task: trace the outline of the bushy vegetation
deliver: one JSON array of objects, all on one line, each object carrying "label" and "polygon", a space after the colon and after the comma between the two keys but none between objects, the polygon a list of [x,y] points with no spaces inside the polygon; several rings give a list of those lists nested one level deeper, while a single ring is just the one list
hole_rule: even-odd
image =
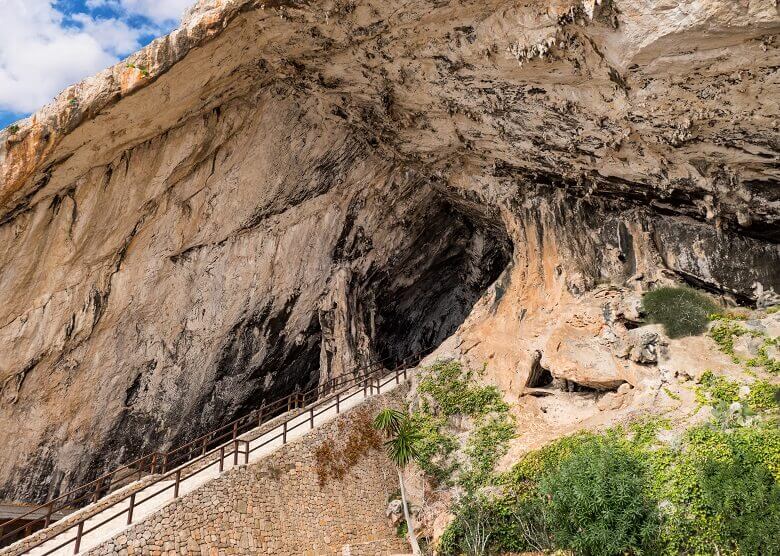
[{"label": "bushy vegetation", "polygon": [[12,124],[7,127],[10,134],[15,134],[19,132],[20,128],[17,124]]},{"label": "bushy vegetation", "polygon": [[461,415],[475,417],[494,412],[506,412],[509,408],[504,401],[500,392],[496,387],[478,385],[475,380],[475,374],[473,370],[463,368],[460,362],[453,360],[437,362],[423,370],[419,386],[423,409],[448,416]]},{"label": "bushy vegetation", "polygon": [[712,371],[705,371],[699,380],[699,384],[695,390],[696,400],[701,405],[711,405],[716,408],[720,403],[730,404],[739,400],[739,384],[735,381],[719,375],[714,374]]},{"label": "bushy vegetation", "polygon": [[647,554],[656,540],[659,527],[657,504],[646,492],[646,467],[640,454],[611,439],[607,438],[583,443],[557,468],[544,473],[539,483],[539,492],[543,500],[548,500],[549,528],[556,545],[587,555],[636,554]]},{"label": "bushy vegetation", "polygon": [[488,482],[499,460],[507,453],[508,443],[515,435],[515,423],[502,412],[487,419],[481,420],[476,428],[469,437],[465,449],[465,453],[468,457],[469,464],[460,477],[460,483],[468,489],[472,490]]},{"label": "bushy vegetation", "polygon": [[[767,336],[763,331],[747,328],[740,321],[741,319],[732,315],[712,315],[714,323],[710,331],[710,336],[715,342],[720,350],[731,357],[734,363],[744,363],[746,367],[765,371],[774,374],[780,374],[780,361],[769,356],[770,347],[780,347],[780,338]],[[747,335],[760,340],[761,344],[758,348],[756,357],[744,360],[737,355],[734,350],[735,339]]]},{"label": "bushy vegetation", "polygon": [[[776,546],[775,535],[771,528],[780,516],[780,500],[777,489],[780,467],[780,431],[775,427],[745,427],[729,430],[722,430],[715,427],[701,426],[688,431],[681,450],[663,449],[649,454],[654,470],[652,487],[664,510],[663,545],[665,554],[780,554],[780,546]],[[751,500],[760,500],[765,509],[764,513],[751,510]],[[736,513],[728,509],[726,502],[742,504],[742,511]],[[728,475],[738,469],[744,480],[730,480]],[[753,551],[747,547],[765,545],[767,550]]]},{"label": "bushy vegetation", "polygon": [[458,446],[457,439],[446,431],[447,418],[434,416],[423,412],[415,412],[410,417],[410,421],[419,433],[418,448],[419,453],[417,463],[426,475],[440,483],[445,481],[452,475],[457,465],[449,459]]},{"label": "bushy vegetation", "polygon": [[750,426],[725,429],[709,424],[694,427],[671,445],[658,441],[657,433],[670,425],[662,419],[651,419],[598,434],[582,433],[562,439],[523,458],[513,469],[498,478],[499,494],[467,497],[455,507],[456,518],[441,539],[439,549],[444,555],[470,554],[473,531],[463,525],[477,514],[485,526],[482,535],[488,538],[485,554],[534,550],[561,549],[584,555],[655,554],[679,555],[780,555],[780,545],[776,541],[780,512],[780,430],[772,419],[759,421]]},{"label": "bushy vegetation", "polygon": [[[458,361],[450,360],[438,362],[422,370],[418,391],[420,395],[420,406],[410,417],[420,435],[418,465],[436,482],[454,483],[472,491],[489,482],[497,462],[506,452],[509,440],[515,435],[515,425],[499,390],[493,386],[480,385],[473,370],[464,368]],[[463,452],[465,458],[455,458],[459,445],[456,437],[447,431],[448,423],[451,418],[472,420],[474,427],[467,440]]]},{"label": "bushy vegetation", "polygon": [[723,552],[760,555],[779,553],[780,517],[780,486],[766,466],[752,464],[749,460],[754,456],[748,451],[739,450],[733,458],[722,461],[712,459],[705,461],[697,478],[701,488],[700,505],[704,515],[713,516],[715,538],[711,542]]},{"label": "bushy vegetation", "polygon": [[707,330],[710,315],[716,313],[719,308],[709,297],[693,289],[685,287],[661,287],[644,294],[642,301],[642,308],[646,318],[649,322],[663,325],[667,335],[671,338],[676,338],[701,334]]},{"label": "bushy vegetation", "polygon": [[745,401],[750,408],[757,410],[777,410],[780,406],[780,387],[763,380],[758,380],[750,385],[750,391]]}]

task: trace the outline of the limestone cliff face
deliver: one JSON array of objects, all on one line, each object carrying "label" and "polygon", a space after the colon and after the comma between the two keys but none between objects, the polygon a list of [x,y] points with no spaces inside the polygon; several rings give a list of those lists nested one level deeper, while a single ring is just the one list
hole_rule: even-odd
[{"label": "limestone cliff face", "polygon": [[134,456],[184,440],[273,398],[346,372],[376,357],[392,363],[450,338],[442,349],[488,364],[489,375],[511,392],[523,387],[535,363],[581,383],[599,387],[642,380],[642,367],[607,363],[594,339],[608,326],[631,319],[629,310],[593,289],[606,282],[637,291],[668,279],[681,279],[753,304],[780,290],[778,83],[780,14],[774,0],[591,0],[385,1],[201,0],[173,35],[156,41],[126,62],[67,90],[51,105],[0,138],[0,480],[7,499],[41,500]]}]

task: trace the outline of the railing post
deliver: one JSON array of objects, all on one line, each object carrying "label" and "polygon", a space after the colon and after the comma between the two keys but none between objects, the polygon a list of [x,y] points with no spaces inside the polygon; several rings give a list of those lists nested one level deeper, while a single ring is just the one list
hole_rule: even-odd
[{"label": "railing post", "polygon": [[207,437],[204,437],[202,447],[202,456],[206,454],[207,448]]},{"label": "railing post", "polygon": [[83,535],[84,521],[80,521],[78,525],[74,548],[74,554],[78,554],[80,551],[82,536]]},{"label": "railing post", "polygon": [[340,412],[340,394],[341,393],[337,392],[336,397],[336,406],[337,414],[341,413]]},{"label": "railing post", "polygon": [[93,503],[97,502],[102,481],[102,477],[101,479],[96,480],[95,487],[93,495]]},{"label": "railing post", "polygon": [[364,379],[363,383],[364,397],[364,398],[367,397],[368,387],[368,379]]},{"label": "railing post", "polygon": [[314,409],[313,405],[310,409],[310,429],[313,429],[314,427]]},{"label": "railing post", "polygon": [[376,382],[377,383],[376,390],[377,395],[381,394],[381,377],[377,377]]},{"label": "railing post", "polygon": [[224,469],[224,463],[225,449],[224,445],[220,447],[220,457],[219,468],[219,472],[222,473]]},{"label": "railing post", "polygon": [[232,439],[234,440],[237,438],[238,434],[237,428],[238,424],[239,423],[235,422],[233,424],[232,435]]},{"label": "railing post", "polygon": [[[47,528],[50,524],[53,511],[53,501],[51,501],[47,506],[47,512],[44,525],[44,528]],[[0,531],[0,535],[2,534]]]},{"label": "railing post", "polygon": [[234,466],[238,466],[238,451],[239,441],[236,439],[234,439]]},{"label": "railing post", "polygon": [[248,440],[246,441],[245,442],[245,450],[244,459],[245,465],[249,463],[250,442]]},{"label": "railing post", "polygon": [[174,494],[174,498],[178,498],[179,496],[179,490],[181,478],[181,469],[177,469],[175,476]]},{"label": "railing post", "polygon": [[288,413],[291,409],[292,398],[292,394],[288,396],[287,403],[287,411]]},{"label": "railing post", "polygon": [[152,456],[150,466],[150,474],[155,474],[156,468],[156,463],[157,453],[153,453]]},{"label": "railing post", "polygon": [[127,525],[131,525],[132,523],[133,513],[134,511],[136,492],[132,493],[130,497],[129,508],[128,512]]},{"label": "railing post", "polygon": [[288,422],[286,421],[284,421],[283,426],[283,444],[286,444],[287,442],[287,434]]}]

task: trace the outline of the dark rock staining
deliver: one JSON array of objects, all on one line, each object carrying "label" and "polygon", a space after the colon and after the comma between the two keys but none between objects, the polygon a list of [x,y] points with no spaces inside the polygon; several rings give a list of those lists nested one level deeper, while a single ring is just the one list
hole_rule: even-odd
[{"label": "dark rock staining", "polygon": [[382,360],[388,367],[451,339],[460,354],[491,362],[491,376],[508,389],[548,386],[553,378],[604,390],[630,381],[627,371],[599,353],[601,306],[584,316],[587,303],[605,303],[611,287],[635,292],[671,281],[685,281],[745,304],[767,304],[780,289],[777,103],[780,18],[774,1],[688,0],[668,4],[629,0],[440,1],[219,2],[200,0],[182,28],[130,58],[147,76],[123,64],[70,89],[12,136],[0,133],[0,446],[0,495],[9,500],[40,501],[143,453],[173,446],[270,401]]}]

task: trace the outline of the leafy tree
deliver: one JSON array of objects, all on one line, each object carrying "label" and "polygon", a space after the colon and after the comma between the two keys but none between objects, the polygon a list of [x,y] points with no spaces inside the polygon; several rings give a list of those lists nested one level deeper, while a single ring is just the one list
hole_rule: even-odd
[{"label": "leafy tree", "polygon": [[388,438],[385,444],[389,457],[397,467],[403,510],[408,531],[409,539],[414,555],[419,556],[421,552],[409,512],[405,486],[403,478],[403,469],[410,463],[420,457],[417,445],[420,440],[420,435],[407,415],[394,409],[386,408],[378,413],[373,424],[375,429],[383,431]]}]

